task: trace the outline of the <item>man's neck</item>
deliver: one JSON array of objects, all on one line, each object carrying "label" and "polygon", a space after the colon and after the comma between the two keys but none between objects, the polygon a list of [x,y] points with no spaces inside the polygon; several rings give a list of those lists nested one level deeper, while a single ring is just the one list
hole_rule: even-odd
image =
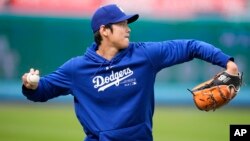
[{"label": "man's neck", "polygon": [[110,60],[120,51],[116,48],[111,46],[100,45],[98,49],[97,51],[96,49],[96,53],[104,58],[108,60]]}]

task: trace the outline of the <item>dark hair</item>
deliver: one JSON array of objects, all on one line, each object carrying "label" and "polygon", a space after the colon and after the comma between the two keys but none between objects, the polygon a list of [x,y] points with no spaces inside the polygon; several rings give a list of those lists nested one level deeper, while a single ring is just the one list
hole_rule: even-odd
[{"label": "dark hair", "polygon": [[[99,46],[101,44],[102,38],[100,34],[99,30],[95,32],[94,35],[94,39],[97,45]],[[113,24],[108,24],[104,26],[106,27],[104,28],[107,28],[111,30],[111,34],[113,32],[112,25]]]}]

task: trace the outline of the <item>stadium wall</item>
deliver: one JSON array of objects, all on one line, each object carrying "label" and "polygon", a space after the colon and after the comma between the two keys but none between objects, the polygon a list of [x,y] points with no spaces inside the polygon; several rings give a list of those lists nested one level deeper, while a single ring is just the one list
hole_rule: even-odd
[{"label": "stadium wall", "polygon": [[[19,90],[11,88],[7,85],[15,87],[20,81],[22,74],[32,67],[40,69],[42,76],[54,70],[67,60],[72,57],[83,54],[88,46],[93,42],[93,35],[90,26],[90,22],[89,18],[79,18],[31,16],[26,16],[6,14],[0,14],[0,83],[0,99],[7,92],[11,89],[17,92]],[[250,57],[250,22],[240,22],[228,21],[216,19],[200,19],[187,21],[159,20],[140,19],[139,21],[130,25],[132,31],[131,36],[131,41],[158,41],[176,39],[196,39],[208,42],[218,47],[227,53],[235,57],[236,61],[239,65],[240,70],[244,72],[244,81],[246,85],[245,93],[249,92],[248,84],[250,80],[249,75]],[[163,85],[169,86],[173,89],[181,85],[185,91],[187,87],[191,87],[211,77],[217,72],[222,69],[218,67],[199,60],[194,61],[175,66],[171,68],[162,70],[158,75],[157,80],[157,93],[162,93],[164,98],[166,89]],[[163,99],[160,95],[155,98],[159,101]],[[184,101],[191,97],[182,96]],[[187,93],[186,91],[174,92],[170,93]],[[243,96],[242,100],[247,98]]]}]

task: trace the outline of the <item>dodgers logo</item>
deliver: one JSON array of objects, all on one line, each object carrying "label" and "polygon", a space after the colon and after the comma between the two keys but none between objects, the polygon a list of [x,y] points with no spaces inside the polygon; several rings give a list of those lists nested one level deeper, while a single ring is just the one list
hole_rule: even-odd
[{"label": "dodgers logo", "polygon": [[109,76],[102,77],[104,76],[96,76],[92,79],[93,85],[94,83],[94,88],[98,89],[98,93],[100,91],[103,91],[108,88],[114,85],[117,86],[119,86],[121,81],[124,80],[132,75],[133,75],[133,71],[131,70],[129,69],[131,68],[127,68],[125,69],[120,71],[114,72],[113,70]]}]

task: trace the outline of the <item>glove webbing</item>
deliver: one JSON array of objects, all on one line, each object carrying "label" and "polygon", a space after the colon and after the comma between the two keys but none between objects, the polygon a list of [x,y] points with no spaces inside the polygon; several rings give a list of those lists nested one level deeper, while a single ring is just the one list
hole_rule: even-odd
[{"label": "glove webbing", "polygon": [[[212,102],[213,111],[215,111],[217,103],[212,93],[210,93],[209,97],[211,98],[213,103]],[[211,92],[211,91],[210,90],[210,92]],[[206,111],[207,111],[207,110],[206,109]]]},{"label": "glove webbing", "polygon": [[[212,108],[214,112],[216,110],[217,102],[214,97],[213,92],[212,94],[212,90],[210,90],[209,96],[212,101],[212,106],[214,108]],[[218,88],[220,95],[224,101],[226,101],[227,104],[229,102],[231,98],[228,98],[224,95],[223,94],[219,86],[215,86]],[[192,92],[194,91],[191,91],[189,88],[188,91],[190,91],[194,96],[196,95]],[[206,111],[208,111],[207,109]]]},{"label": "glove webbing", "polygon": [[[220,95],[224,101],[226,101],[227,104],[231,99],[232,98],[228,98],[224,95],[223,94],[219,86],[215,86],[218,88]],[[214,97],[211,91],[209,92],[211,92],[210,96],[213,101],[213,111],[217,110],[216,109],[217,102]],[[217,106],[217,108],[218,108],[218,107]]]}]

